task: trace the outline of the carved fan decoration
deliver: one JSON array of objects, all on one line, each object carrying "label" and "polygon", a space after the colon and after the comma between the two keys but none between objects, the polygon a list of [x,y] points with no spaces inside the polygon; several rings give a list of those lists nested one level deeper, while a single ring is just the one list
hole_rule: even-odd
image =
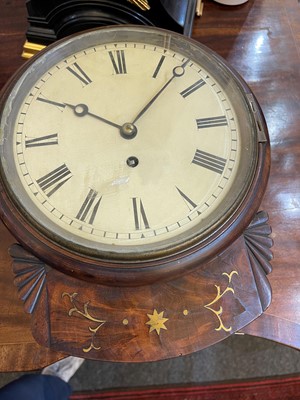
[{"label": "carved fan decoration", "polygon": [[244,233],[244,236],[250,262],[260,297],[263,310],[264,310],[270,305],[271,297],[271,287],[269,282],[265,276],[272,271],[272,267],[270,263],[273,257],[272,251],[270,249],[273,245],[273,241],[269,236],[271,233],[271,228],[268,223],[268,213],[262,211],[257,213],[257,214]]},{"label": "carved fan decoration", "polygon": [[13,262],[13,271],[16,276],[14,282],[18,289],[19,297],[24,303],[24,308],[27,313],[33,313],[35,307],[39,299],[41,293],[45,285],[46,277],[46,264],[39,260],[24,249],[19,244],[15,244],[10,247],[9,252]]}]

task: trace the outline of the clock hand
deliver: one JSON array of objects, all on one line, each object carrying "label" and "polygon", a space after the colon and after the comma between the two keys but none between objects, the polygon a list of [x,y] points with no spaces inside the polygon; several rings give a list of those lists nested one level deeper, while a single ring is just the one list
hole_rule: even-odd
[{"label": "clock hand", "polygon": [[188,62],[189,62],[188,58],[181,66],[177,66],[173,68],[172,75],[171,77],[164,85],[151,99],[144,107],[135,118],[132,123],[133,124],[137,123],[136,122],[150,107],[161,94],[169,85],[175,77],[179,77],[183,75],[185,72],[185,68]]},{"label": "clock hand", "polygon": [[137,133],[137,129],[135,125],[131,123],[126,123],[122,125],[119,125],[98,115],[89,112],[89,109],[87,105],[82,103],[75,105],[70,104],[68,103],[64,103],[64,104],[72,109],[77,116],[82,117],[86,115],[88,115],[114,127],[118,128],[119,131],[121,136],[125,139],[131,139],[135,137]]},{"label": "clock hand", "polygon": [[77,116],[82,117],[86,115],[88,115],[101,121],[107,124],[115,127],[119,129],[120,131],[122,128],[122,126],[117,124],[102,117],[98,115],[94,114],[90,112],[88,106],[85,104],[81,104],[73,105],[68,103],[64,103],[64,104],[72,109]]}]

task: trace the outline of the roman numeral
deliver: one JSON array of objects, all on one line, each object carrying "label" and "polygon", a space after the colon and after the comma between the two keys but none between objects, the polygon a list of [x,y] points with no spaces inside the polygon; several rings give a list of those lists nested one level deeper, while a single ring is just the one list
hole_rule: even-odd
[{"label": "roman numeral", "polygon": [[204,85],[205,85],[205,81],[202,79],[200,79],[190,86],[181,92],[180,93],[184,98],[188,96],[200,88]]},{"label": "roman numeral", "polygon": [[197,207],[197,204],[191,200],[188,196],[177,187],[176,188],[182,198],[189,209],[191,211]]},{"label": "roman numeral", "polygon": [[116,50],[114,55],[112,51],[108,51],[113,67],[116,74],[126,74],[127,72],[125,59],[125,55],[124,50]]},{"label": "roman numeral", "polygon": [[25,146],[26,148],[44,146],[54,145],[58,144],[58,134],[56,133],[54,134],[52,134],[35,138],[31,139],[27,139],[25,142]]},{"label": "roman numeral", "polygon": [[153,74],[152,77],[155,78],[156,78],[159,72],[166,57],[165,55],[162,55]]},{"label": "roman numeral", "polygon": [[88,76],[78,64],[77,62],[76,62],[71,65],[73,66],[68,66],[67,69],[70,72],[77,78],[85,85],[87,85],[93,81],[88,77]]},{"label": "roman numeral", "polygon": [[210,153],[205,152],[197,149],[195,153],[195,155],[192,161],[195,164],[217,173],[222,174],[224,170],[226,162],[226,159],[216,156]]},{"label": "roman numeral", "polygon": [[63,185],[72,177],[72,174],[65,164],[64,164],[60,166],[37,180],[37,182],[45,194],[49,197],[52,195]]},{"label": "roman numeral", "polygon": [[229,125],[225,116],[218,116],[216,117],[204,118],[200,119],[196,119],[197,127],[199,129],[209,128],[223,126]]},{"label": "roman numeral", "polygon": [[136,198],[132,198],[132,202],[133,208],[134,217],[135,229],[138,230],[143,229],[143,225],[146,230],[150,228],[146,215],[143,204],[141,199]]},{"label": "roman numeral", "polygon": [[92,189],[90,189],[78,213],[76,217],[78,219],[84,222],[88,222],[89,224],[93,224],[95,218],[101,201],[102,199],[102,195],[99,199],[98,192]]},{"label": "roman numeral", "polygon": [[66,104],[57,102],[41,97],[37,97],[37,99],[35,100],[42,102],[49,103],[47,104],[53,105],[60,108],[65,108],[66,106]]}]

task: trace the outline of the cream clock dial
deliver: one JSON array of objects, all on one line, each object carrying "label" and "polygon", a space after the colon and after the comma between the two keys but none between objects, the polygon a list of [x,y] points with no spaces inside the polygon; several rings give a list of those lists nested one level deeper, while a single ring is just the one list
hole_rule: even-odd
[{"label": "cream clock dial", "polygon": [[[213,213],[227,194],[235,178],[240,156],[240,135],[232,105],[224,92],[212,77],[196,63],[189,60],[183,55],[157,46],[140,43],[121,42],[114,44],[97,46],[77,53],[59,62],[40,78],[24,100],[16,119],[14,133],[14,156],[19,178],[30,199],[51,222],[70,234],[95,242],[130,246],[140,243],[152,243],[171,238],[197,225],[202,229],[207,215]],[[167,84],[167,87],[143,113],[143,106]]]},{"label": "cream clock dial", "polygon": [[122,26],[102,29],[75,35],[51,47],[32,61],[15,83],[2,109],[1,128],[2,177],[6,188],[17,210],[38,233],[50,243],[59,243],[60,248],[87,256],[118,260],[160,259],[196,246],[219,234],[227,223],[229,227],[254,182],[258,157],[258,143],[261,137],[260,127],[254,114],[252,94],[245,91],[244,83],[215,55],[199,44],[176,34],[152,28]]}]

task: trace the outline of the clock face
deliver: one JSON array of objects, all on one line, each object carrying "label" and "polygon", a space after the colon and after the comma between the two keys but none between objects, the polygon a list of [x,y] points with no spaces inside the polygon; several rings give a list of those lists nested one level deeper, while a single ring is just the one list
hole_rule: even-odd
[{"label": "clock face", "polygon": [[59,242],[63,247],[87,254],[109,253],[111,257],[121,258],[125,254],[137,257],[183,249],[187,245],[203,240],[216,231],[235,213],[250,187],[257,160],[257,140],[247,98],[236,76],[215,56],[201,46],[179,35],[159,30],[136,27],[113,27],[76,35],[53,46],[30,63],[12,89],[3,107],[1,122],[2,132],[1,144],[2,172],[8,190],[19,211],[29,220],[31,225],[51,240]]}]

